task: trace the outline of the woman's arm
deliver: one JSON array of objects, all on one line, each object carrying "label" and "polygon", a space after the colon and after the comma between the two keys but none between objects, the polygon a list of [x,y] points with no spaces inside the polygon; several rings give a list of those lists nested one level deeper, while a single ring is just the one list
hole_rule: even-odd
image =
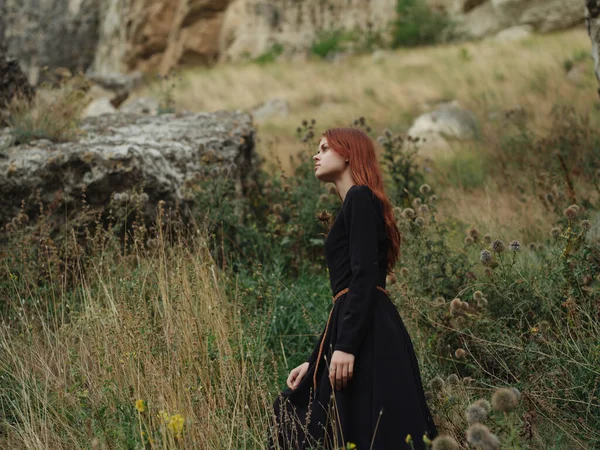
[{"label": "woman's arm", "polygon": [[364,337],[367,326],[371,321],[373,306],[375,299],[378,274],[378,254],[377,221],[378,216],[375,206],[372,191],[366,186],[360,186],[352,191],[352,195],[343,211],[346,230],[349,237],[349,247],[352,276],[345,300],[348,304],[341,322],[334,350],[338,350],[355,355]]}]

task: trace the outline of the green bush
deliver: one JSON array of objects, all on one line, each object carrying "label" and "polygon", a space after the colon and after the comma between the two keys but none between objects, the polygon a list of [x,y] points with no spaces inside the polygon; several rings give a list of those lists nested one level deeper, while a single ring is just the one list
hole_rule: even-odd
[{"label": "green bush", "polygon": [[453,28],[452,22],[445,14],[435,11],[428,6],[424,0],[398,0],[396,8],[397,17],[392,23],[392,42],[391,44],[393,48],[404,47],[412,47],[416,46],[434,44],[448,39]]}]

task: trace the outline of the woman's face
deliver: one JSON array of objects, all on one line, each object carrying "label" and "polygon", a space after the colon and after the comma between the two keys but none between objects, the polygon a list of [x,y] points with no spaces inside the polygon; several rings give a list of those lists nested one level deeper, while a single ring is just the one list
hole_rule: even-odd
[{"label": "woman's face", "polygon": [[347,165],[343,157],[329,147],[326,137],[322,137],[320,141],[317,154],[312,157],[315,162],[315,175],[318,180],[325,182],[333,182],[337,180],[346,169]]}]

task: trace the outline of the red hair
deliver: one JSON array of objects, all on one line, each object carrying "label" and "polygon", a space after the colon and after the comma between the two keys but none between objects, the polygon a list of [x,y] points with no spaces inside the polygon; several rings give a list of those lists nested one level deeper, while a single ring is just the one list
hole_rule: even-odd
[{"label": "red hair", "polygon": [[387,236],[390,244],[387,257],[388,263],[387,273],[391,273],[400,255],[400,248],[402,241],[402,236],[395,222],[392,209],[392,205],[385,193],[382,175],[377,158],[374,144],[370,137],[360,130],[353,128],[330,128],[323,133],[332,149],[344,158],[349,160],[349,164],[352,177],[356,184],[368,186],[382,203]]}]

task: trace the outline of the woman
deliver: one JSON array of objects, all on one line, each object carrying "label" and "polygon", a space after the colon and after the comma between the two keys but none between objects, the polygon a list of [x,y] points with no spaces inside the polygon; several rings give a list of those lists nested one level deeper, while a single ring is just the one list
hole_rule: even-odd
[{"label": "woman", "polygon": [[373,143],[369,137],[357,128],[328,129],[321,138],[315,159],[315,175],[320,181],[334,183],[343,203],[325,241],[325,253],[333,296],[333,304],[329,319],[309,359],[291,371],[287,380],[288,387],[274,401],[275,431],[279,447],[271,439],[270,448],[303,449],[320,446],[327,448],[344,448],[350,441],[359,450],[377,449],[384,450],[411,449],[405,440],[410,433],[415,449],[424,448],[423,435],[433,440],[437,431],[425,400],[417,361],[411,341],[397,310],[385,291],[386,275],[391,272],[399,255],[401,236],[395,224],[391,205],[384,193],[383,183]]}]

